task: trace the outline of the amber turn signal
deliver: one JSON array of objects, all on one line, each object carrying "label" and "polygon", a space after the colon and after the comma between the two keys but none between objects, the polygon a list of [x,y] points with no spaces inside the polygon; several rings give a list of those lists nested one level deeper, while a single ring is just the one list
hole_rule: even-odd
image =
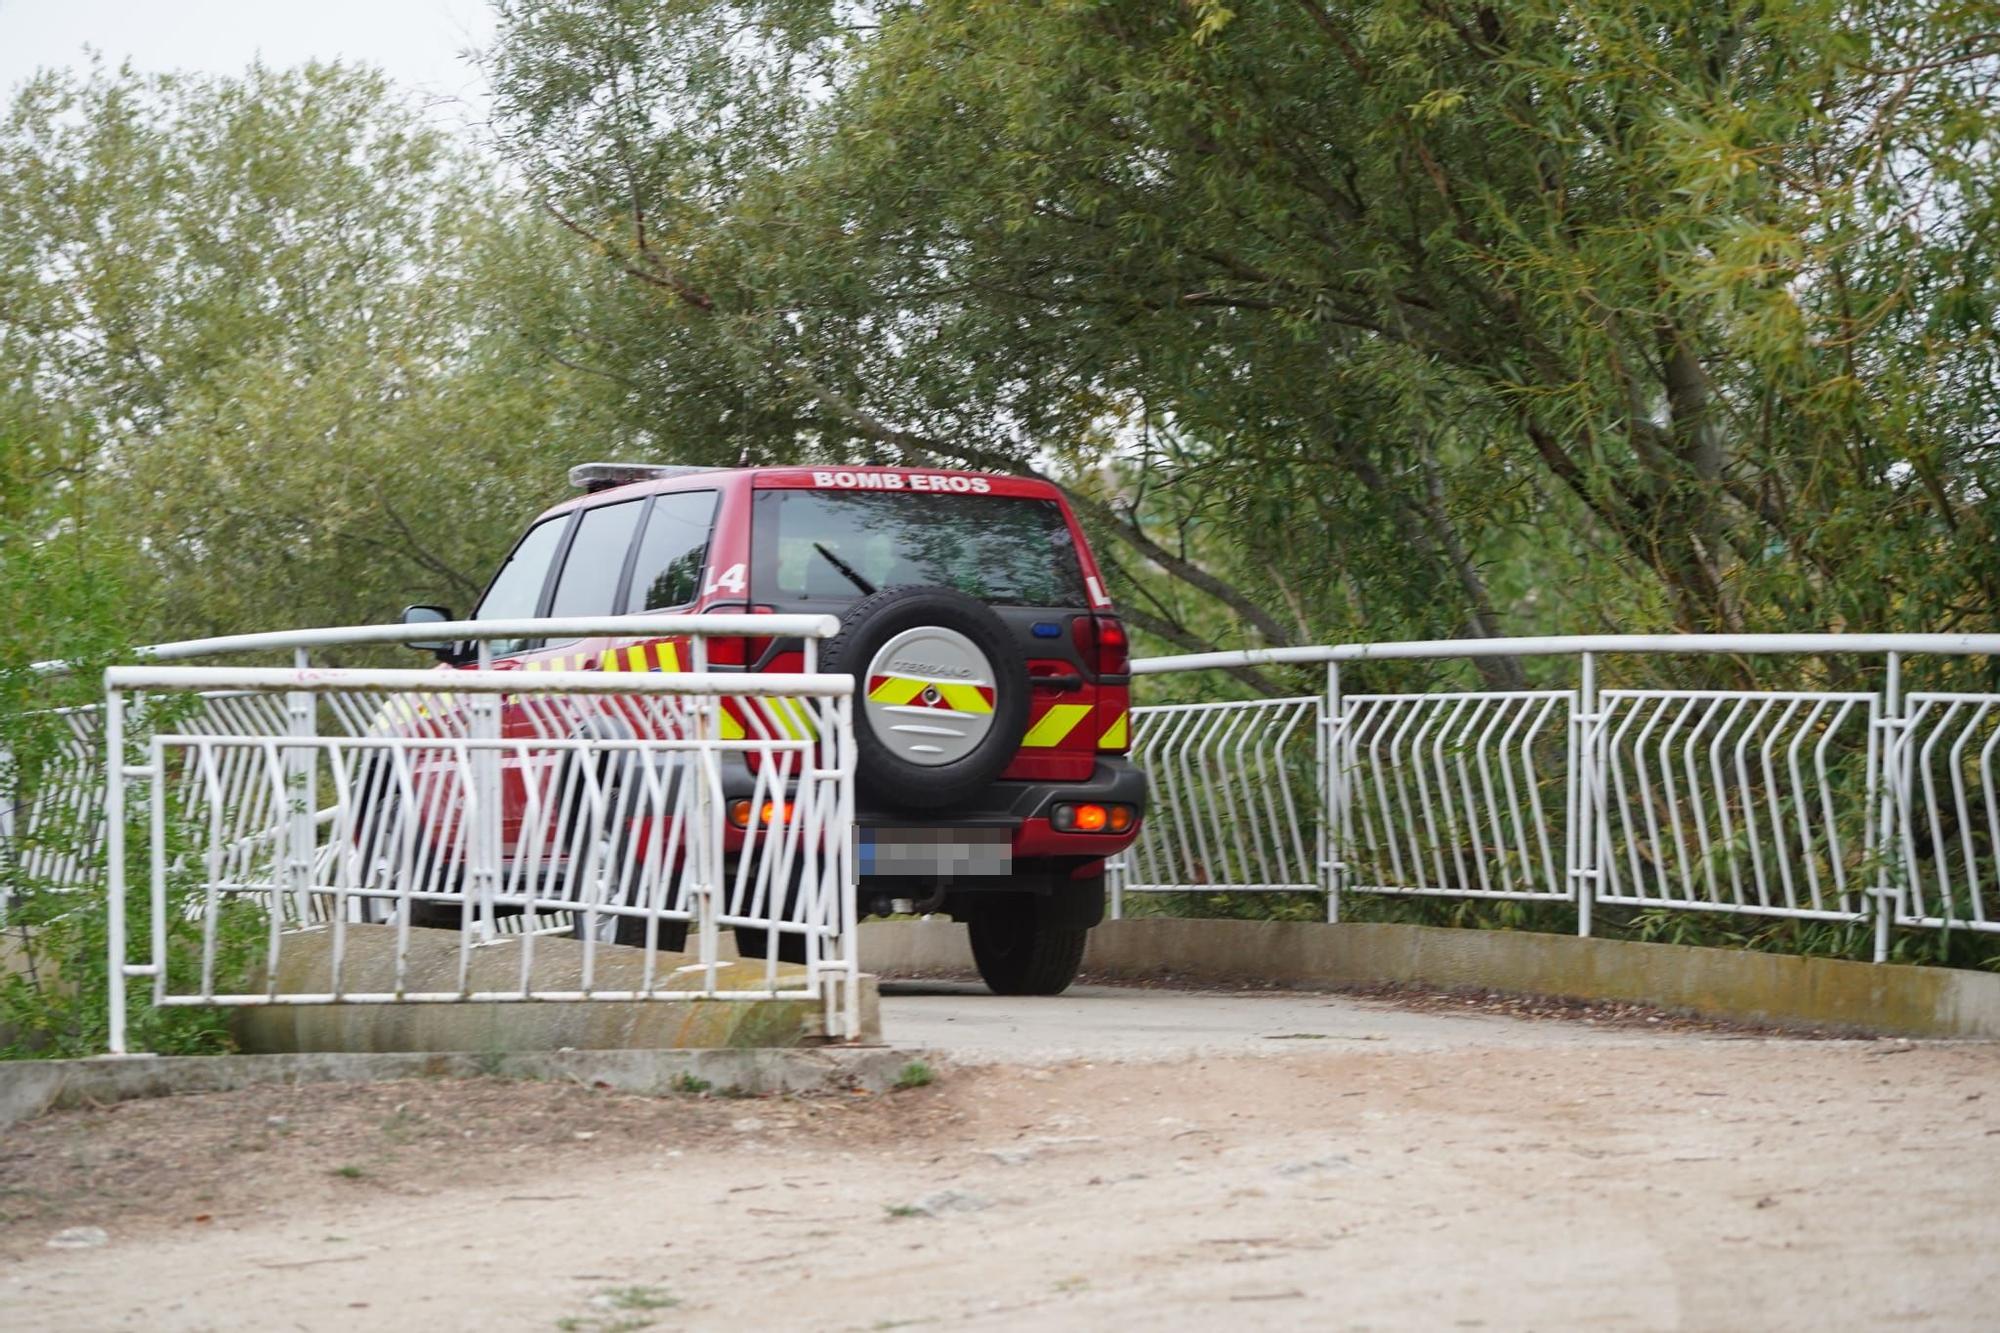
[{"label": "amber turn signal", "polygon": [[1130,805],[1087,803],[1061,803],[1052,808],[1050,818],[1052,828],[1059,832],[1092,833],[1112,832],[1121,834],[1133,828],[1137,812]]},{"label": "amber turn signal", "polygon": [[[792,803],[764,801],[758,812],[760,823],[765,826],[775,823],[791,823],[795,809]],[[738,799],[731,802],[728,808],[728,817],[734,827],[741,829],[749,827],[754,802],[747,799]]]}]

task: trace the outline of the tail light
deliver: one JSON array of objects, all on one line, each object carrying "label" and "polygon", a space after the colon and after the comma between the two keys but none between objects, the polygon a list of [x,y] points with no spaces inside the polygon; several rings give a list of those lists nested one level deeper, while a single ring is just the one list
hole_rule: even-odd
[{"label": "tail light", "polygon": [[747,638],[737,637],[715,637],[707,640],[707,659],[710,666],[743,667],[753,666],[761,661],[775,641],[768,637]]},{"label": "tail light", "polygon": [[746,799],[736,799],[729,804],[728,814],[731,824],[740,829],[749,827],[753,811],[758,815],[760,824],[766,826],[792,823],[796,812],[791,802],[765,801],[759,806]]},{"label": "tail light", "polygon": [[1130,674],[1129,640],[1121,621],[1112,615],[1076,617],[1072,622],[1072,637],[1083,664],[1097,676],[1120,676]]},{"label": "tail light", "polygon": [[1074,803],[1060,803],[1051,808],[1051,828],[1059,832],[1123,834],[1133,828],[1137,817],[1135,807],[1124,804]]}]

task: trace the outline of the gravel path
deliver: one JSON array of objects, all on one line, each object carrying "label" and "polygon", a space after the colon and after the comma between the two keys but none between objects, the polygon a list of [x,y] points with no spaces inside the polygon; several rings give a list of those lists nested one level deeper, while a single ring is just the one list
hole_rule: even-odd
[{"label": "gravel path", "polygon": [[56,1115],[0,1134],[0,1327],[264,1329],[1011,1328],[1655,1328],[1992,1327],[2000,1287],[2000,1045],[1776,1038],[1447,1012],[1334,996],[1226,996],[1089,990],[1067,1001],[1001,1001],[951,986],[892,988],[884,1015],[895,1040],[934,1025],[964,1054],[928,1087],[875,1097],[732,1101],[698,1093],[651,1100],[573,1086],[430,1082],[352,1088],[264,1089]]}]

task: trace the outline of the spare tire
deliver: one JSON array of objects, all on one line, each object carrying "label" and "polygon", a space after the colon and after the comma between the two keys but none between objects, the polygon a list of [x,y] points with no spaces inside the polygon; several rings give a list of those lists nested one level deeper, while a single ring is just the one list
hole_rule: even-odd
[{"label": "spare tire", "polygon": [[867,804],[910,809],[938,809],[969,799],[995,780],[1016,754],[1027,727],[1029,687],[1024,654],[1010,630],[985,603],[955,590],[935,586],[884,589],[857,602],[843,616],[840,632],[823,651],[823,669],[852,676],[856,683],[857,790]]}]

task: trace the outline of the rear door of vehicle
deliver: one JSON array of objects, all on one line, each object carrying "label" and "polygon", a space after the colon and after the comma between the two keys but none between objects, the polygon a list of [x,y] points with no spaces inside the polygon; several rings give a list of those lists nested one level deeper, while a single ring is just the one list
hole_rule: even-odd
[{"label": "rear door of vehicle", "polygon": [[[750,583],[753,602],[776,611],[839,614],[870,591],[903,586],[949,586],[985,602],[1018,639],[1028,663],[1031,686],[1028,732],[1002,780],[1082,781],[1091,777],[1100,746],[1122,749],[1126,692],[1123,674],[1106,678],[1098,648],[1110,607],[1072,518],[1052,489],[1037,483],[987,476],[853,470],[801,472],[760,475],[753,500]],[[769,669],[796,669],[799,661],[789,656]]]},{"label": "rear door of vehicle", "polygon": [[[698,599],[718,496],[712,489],[616,499],[580,510],[549,583],[542,614],[552,618],[611,616],[644,612],[667,613],[689,610]],[[525,646],[518,659],[523,672],[569,671],[674,672],[688,669],[692,655],[687,638],[591,636]],[[654,709],[625,707],[605,699],[583,712],[603,714],[612,732],[650,730]],[[550,731],[550,716],[532,717],[519,706],[506,710],[507,735],[532,738]],[[538,779],[546,797],[561,803],[554,784],[562,766],[544,757]],[[519,828],[526,799],[525,786],[510,787],[507,816],[511,831]]]}]

